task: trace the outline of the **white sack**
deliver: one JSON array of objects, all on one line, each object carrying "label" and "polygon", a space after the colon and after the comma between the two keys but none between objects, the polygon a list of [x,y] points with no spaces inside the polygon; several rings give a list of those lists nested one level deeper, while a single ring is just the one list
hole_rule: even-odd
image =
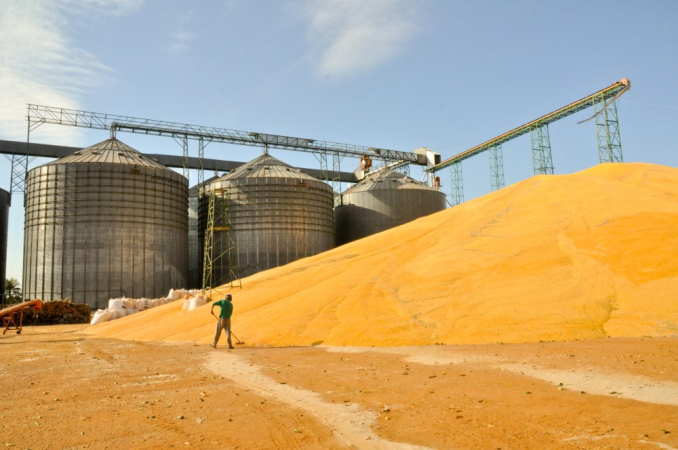
[{"label": "white sack", "polygon": [[91,321],[91,325],[96,325],[96,324],[105,322],[109,320],[110,320],[110,314],[109,312],[105,310],[100,309],[95,312],[93,317]]},{"label": "white sack", "polygon": [[200,295],[197,296],[192,297],[189,299],[189,303],[188,310],[190,311],[197,308],[207,303],[205,297],[204,297]]}]

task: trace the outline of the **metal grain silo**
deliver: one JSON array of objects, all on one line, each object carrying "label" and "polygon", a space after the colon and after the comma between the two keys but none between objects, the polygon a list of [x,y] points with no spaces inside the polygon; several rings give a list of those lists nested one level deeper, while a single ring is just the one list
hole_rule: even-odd
[{"label": "metal grain silo", "polygon": [[[224,192],[228,193],[228,201],[217,203],[217,208],[226,207],[232,226],[231,236],[234,246],[232,257],[236,275],[241,278],[331,249],[334,244],[333,203],[333,191],[329,185],[269,155],[265,154],[206,185],[207,191]],[[204,236],[204,231],[207,225],[208,195],[201,200],[200,211],[200,237]],[[228,281],[228,273],[217,264],[213,269],[215,284]],[[214,249],[217,254],[225,249]],[[214,224],[223,227],[223,223]]]},{"label": "metal grain silo", "polygon": [[7,247],[8,227],[9,209],[11,202],[11,195],[6,191],[0,188],[0,303],[3,303],[5,299],[6,262],[7,258]]},{"label": "metal grain silo", "polygon": [[49,300],[65,298],[86,303],[93,308],[105,308],[109,298],[122,296],[155,298],[165,295],[170,288],[185,287],[187,276],[187,181],[183,176],[148,158],[116,139],[110,139],[31,170],[27,178],[24,256],[24,291],[28,297]]},{"label": "metal grain silo", "polygon": [[384,168],[370,174],[336,198],[336,206],[334,210],[336,245],[341,245],[406,223],[413,220],[445,209],[445,194],[405,175],[387,168]]}]

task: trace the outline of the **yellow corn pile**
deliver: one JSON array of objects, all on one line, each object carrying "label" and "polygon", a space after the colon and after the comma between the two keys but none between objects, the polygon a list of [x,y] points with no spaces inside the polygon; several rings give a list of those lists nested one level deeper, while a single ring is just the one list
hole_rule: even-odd
[{"label": "yellow corn pile", "polygon": [[[565,340],[629,336],[660,336],[678,333],[678,169],[650,164],[603,164],[572,175],[536,176],[464,204],[338,248],[243,279],[243,290],[234,290],[233,331],[249,345],[339,345],[388,346]],[[88,329],[93,334],[126,339],[211,342],[215,320],[209,313],[210,303],[188,313],[178,302]],[[224,297],[214,293],[213,300]]]}]

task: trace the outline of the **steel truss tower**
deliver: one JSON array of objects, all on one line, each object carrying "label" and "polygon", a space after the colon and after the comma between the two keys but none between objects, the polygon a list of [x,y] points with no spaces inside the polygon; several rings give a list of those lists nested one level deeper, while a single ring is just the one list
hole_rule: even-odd
[{"label": "steel truss tower", "polygon": [[464,202],[463,177],[461,162],[462,161],[455,163],[450,166],[451,180],[451,202],[452,206],[456,206]]},{"label": "steel truss tower", "polygon": [[615,101],[606,107],[605,99],[601,97],[594,105],[594,110],[596,114],[596,126],[599,157],[600,163],[623,163],[623,158],[620,134],[617,111],[617,102]]},{"label": "steel truss tower", "polygon": [[532,149],[534,175],[542,174],[554,174],[554,169],[553,165],[549,131],[547,123],[543,125],[534,125],[530,130]]},{"label": "steel truss tower", "polygon": [[[235,272],[237,268],[237,262],[235,258],[235,245],[231,235],[232,227],[229,208],[230,202],[228,191],[224,190],[211,190],[209,196],[207,225],[204,238],[203,269],[202,289],[203,293],[228,282],[231,287],[242,287],[241,283]],[[215,231],[218,232],[215,238]]]},{"label": "steel truss tower", "polygon": [[25,193],[26,187],[26,182],[28,171],[28,165],[34,158],[29,158],[28,154],[28,150],[30,143],[30,132],[39,127],[44,122],[38,121],[31,121],[30,114],[28,117],[26,150],[26,154],[12,154],[11,161],[10,195],[16,192],[21,193]]},{"label": "steel truss tower", "polygon": [[489,147],[489,153],[490,173],[492,190],[497,190],[503,188],[505,185],[503,161],[503,153],[501,144]]}]

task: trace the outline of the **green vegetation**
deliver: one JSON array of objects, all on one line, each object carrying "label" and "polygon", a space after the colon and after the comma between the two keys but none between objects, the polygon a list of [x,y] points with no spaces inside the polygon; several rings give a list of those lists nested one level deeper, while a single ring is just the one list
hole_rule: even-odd
[{"label": "green vegetation", "polygon": [[14,278],[10,278],[5,280],[5,299],[1,302],[5,304],[10,304],[17,303],[22,301],[22,293],[20,284],[18,280]]}]

